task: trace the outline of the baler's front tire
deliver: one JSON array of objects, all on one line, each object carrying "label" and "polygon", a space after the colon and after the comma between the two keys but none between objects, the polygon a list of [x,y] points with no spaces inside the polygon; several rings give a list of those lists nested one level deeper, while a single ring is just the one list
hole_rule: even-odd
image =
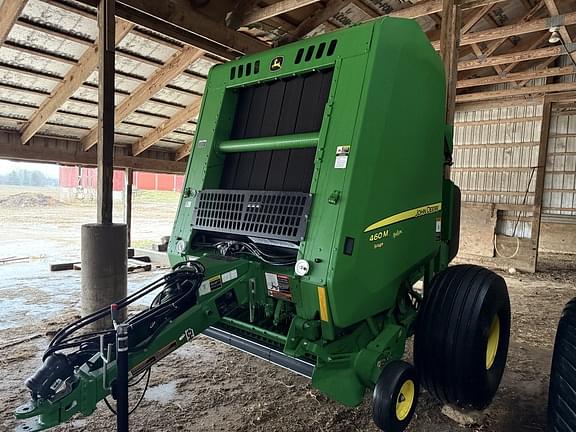
[{"label": "baler's front tire", "polygon": [[570,301],[565,307],[559,322],[555,341],[550,380],[548,404],[548,427],[550,432],[571,432],[576,431],[576,298]]},{"label": "baler's front tire", "polygon": [[398,360],[387,364],[382,371],[374,389],[373,396],[373,419],[375,424],[384,432],[400,432],[404,431],[410,422],[415,410],[417,404],[419,391],[419,381],[416,369],[411,364]]},{"label": "baler's front tire", "polygon": [[491,402],[499,386],[504,370],[507,357],[510,329],[510,305],[506,283],[502,277],[482,267],[471,265],[458,265],[446,269],[434,277],[424,294],[424,301],[417,319],[414,346],[415,363],[421,377],[422,385],[442,402],[464,408],[483,409]]}]

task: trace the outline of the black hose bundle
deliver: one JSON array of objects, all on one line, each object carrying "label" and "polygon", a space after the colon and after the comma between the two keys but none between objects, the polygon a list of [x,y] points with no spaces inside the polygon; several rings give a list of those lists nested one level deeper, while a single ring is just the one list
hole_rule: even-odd
[{"label": "black hose bundle", "polygon": [[296,259],[295,255],[273,255],[266,252],[254,243],[232,240],[228,241],[223,241],[210,245],[217,249],[221,255],[226,256],[243,255],[250,255],[268,264],[276,266],[287,266],[296,264]]},{"label": "black hose bundle", "polygon": [[[151,340],[166,321],[174,318],[182,312],[195,304],[198,290],[204,277],[205,269],[201,263],[194,261],[186,261],[175,265],[172,272],[165,275],[116,303],[118,311],[123,309],[144,296],[159,289],[163,288],[153,301],[148,310],[142,312],[127,320],[128,324],[135,330],[149,325],[149,330],[153,330],[152,334],[147,334],[147,341]],[[90,324],[109,315],[111,307],[105,307],[72,323],[58,331],[50,343],[43,356],[43,360],[54,353],[66,349],[78,348],[84,352],[98,352],[100,345],[100,337],[104,335],[104,343],[112,343],[115,339],[115,332],[113,328],[98,332],[92,332],[74,336],[72,335]],[[133,347],[140,344],[142,340],[136,340],[129,345]]]},{"label": "black hose bundle", "polygon": [[[160,289],[160,293],[155,298],[149,308],[127,320],[126,324],[130,325],[131,331],[129,351],[134,352],[146,347],[158,334],[167,322],[175,318],[196,304],[199,288],[204,278],[205,268],[201,263],[194,261],[185,261],[174,266],[172,271],[116,303],[116,309],[121,310],[146,295]],[[56,393],[55,384],[63,381],[73,374],[74,368],[83,364],[100,350],[102,341],[104,346],[115,343],[116,333],[114,327],[103,331],[75,334],[88,325],[111,314],[110,307],[105,307],[68,325],[57,332],[43,355],[43,366],[25,382],[32,394],[33,399],[41,398],[48,399]]]}]

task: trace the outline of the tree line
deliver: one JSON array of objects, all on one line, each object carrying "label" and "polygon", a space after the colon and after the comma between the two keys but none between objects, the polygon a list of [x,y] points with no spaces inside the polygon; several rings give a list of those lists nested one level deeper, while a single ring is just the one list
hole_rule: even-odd
[{"label": "tree line", "polygon": [[36,170],[32,171],[28,170],[14,170],[5,175],[0,175],[0,185],[34,186],[58,186],[58,180],[54,178],[48,177],[40,171]]}]

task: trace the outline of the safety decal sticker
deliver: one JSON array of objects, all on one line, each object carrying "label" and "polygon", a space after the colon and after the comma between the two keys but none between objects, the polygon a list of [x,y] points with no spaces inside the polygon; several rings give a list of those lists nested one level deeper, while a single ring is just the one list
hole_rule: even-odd
[{"label": "safety decal sticker", "polygon": [[200,296],[208,294],[212,291],[221,287],[223,283],[221,275],[216,275],[202,282],[198,291],[198,293]]},{"label": "safety decal sticker", "polygon": [[287,275],[270,273],[265,273],[266,284],[268,293],[268,295],[272,297],[286,299],[290,300],[292,296],[291,295],[290,279]]},{"label": "safety decal sticker", "polygon": [[339,146],[337,147],[335,163],[334,168],[339,169],[344,169],[347,167],[347,163],[350,151],[350,146],[348,145],[346,146]]},{"label": "safety decal sticker", "polygon": [[235,269],[232,270],[223,274],[222,275],[222,283],[225,283],[232,280],[236,279],[238,276],[237,270]]}]

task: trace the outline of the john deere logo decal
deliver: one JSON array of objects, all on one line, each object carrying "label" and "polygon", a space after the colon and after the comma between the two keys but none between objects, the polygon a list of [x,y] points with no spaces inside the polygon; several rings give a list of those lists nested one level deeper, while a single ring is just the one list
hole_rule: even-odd
[{"label": "john deere logo decal", "polygon": [[284,57],[282,56],[278,56],[273,59],[270,65],[270,70],[272,71],[276,71],[281,69],[283,64]]}]

